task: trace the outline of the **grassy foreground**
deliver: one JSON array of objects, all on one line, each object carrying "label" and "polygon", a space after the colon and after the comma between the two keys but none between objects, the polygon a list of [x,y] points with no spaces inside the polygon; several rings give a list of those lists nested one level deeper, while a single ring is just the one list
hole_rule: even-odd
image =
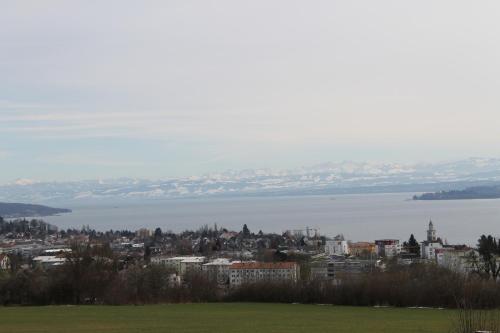
[{"label": "grassy foreground", "polygon": [[230,332],[357,332],[434,332],[439,333],[448,332],[450,323],[454,319],[452,310],[378,308],[280,304],[237,304],[194,304],[131,306],[58,306],[36,307],[0,307],[0,332],[21,333],[45,332],[49,333],[112,332],[128,333],[137,332],[215,332],[219,333]]}]

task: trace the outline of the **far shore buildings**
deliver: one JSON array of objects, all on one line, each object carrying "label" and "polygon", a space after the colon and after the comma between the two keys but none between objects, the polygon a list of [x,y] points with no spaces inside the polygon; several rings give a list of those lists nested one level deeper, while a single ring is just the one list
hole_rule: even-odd
[{"label": "far shore buildings", "polygon": [[299,265],[295,262],[279,262],[275,263],[269,262],[247,262],[245,263],[233,263],[229,269],[231,287],[236,287],[243,284],[261,282],[290,282],[294,283],[298,281],[300,272],[299,269]]}]

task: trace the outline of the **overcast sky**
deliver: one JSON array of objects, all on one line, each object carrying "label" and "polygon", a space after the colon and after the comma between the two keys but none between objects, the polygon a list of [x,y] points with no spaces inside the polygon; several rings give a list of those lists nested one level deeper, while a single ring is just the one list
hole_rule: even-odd
[{"label": "overcast sky", "polygon": [[450,160],[474,156],[500,157],[500,1],[409,1],[397,0],[335,1],[211,0],[147,1],[12,1],[0,0],[0,183],[19,178],[57,180],[129,176],[134,177],[160,178],[255,167],[287,168],[327,161],[354,160],[396,161],[400,162]]}]

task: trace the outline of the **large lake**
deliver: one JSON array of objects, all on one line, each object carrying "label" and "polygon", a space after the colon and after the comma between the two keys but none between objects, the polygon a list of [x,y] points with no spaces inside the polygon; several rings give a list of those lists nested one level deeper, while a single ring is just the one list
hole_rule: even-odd
[{"label": "large lake", "polygon": [[405,241],[412,232],[418,240],[424,239],[428,221],[432,218],[439,237],[451,243],[463,243],[474,245],[478,237],[483,233],[500,234],[500,200],[428,201],[412,201],[409,193],[397,194],[376,194],[354,195],[321,196],[203,199],[152,201],[144,203],[76,205],[67,207],[73,209],[73,213],[44,218],[49,222],[63,228],[74,227],[79,228],[83,225],[89,225],[96,230],[153,228],[160,227],[164,230],[181,231],[187,229],[195,229],[205,224],[221,226],[239,231],[243,224],[247,224],[251,231],[281,232],[290,229],[302,229],[307,226],[318,228],[320,233],[331,237],[342,232],[349,240],[366,241],[381,238],[397,238]]}]

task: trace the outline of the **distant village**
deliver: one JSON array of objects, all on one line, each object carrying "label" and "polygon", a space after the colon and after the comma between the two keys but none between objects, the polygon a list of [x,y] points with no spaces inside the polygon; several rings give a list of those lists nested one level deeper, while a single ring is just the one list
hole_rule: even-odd
[{"label": "distant village", "polygon": [[448,245],[441,240],[432,221],[427,224],[427,238],[419,243],[412,234],[406,242],[396,239],[382,239],[360,242],[347,241],[342,234],[332,237],[320,235],[317,229],[307,227],[302,230],[290,230],[281,234],[258,232],[253,234],[245,224],[241,231],[232,231],[216,226],[205,226],[196,231],[187,231],[180,233],[164,232],[159,228],[154,230],[142,229],[135,231],[115,231],[99,232],[86,227],[79,230],[59,230],[54,226],[39,220],[5,220],[0,217],[0,271],[14,271],[30,268],[50,270],[65,264],[69,255],[78,247],[101,249],[116,258],[122,270],[133,264],[165,266],[169,269],[169,283],[181,286],[186,276],[194,273],[203,275],[221,288],[233,288],[244,284],[266,281],[281,282],[296,282],[300,280],[316,280],[340,284],[344,278],[377,270],[384,270],[387,265],[410,265],[414,263],[429,263],[467,274],[478,269],[478,250],[462,245]]}]

